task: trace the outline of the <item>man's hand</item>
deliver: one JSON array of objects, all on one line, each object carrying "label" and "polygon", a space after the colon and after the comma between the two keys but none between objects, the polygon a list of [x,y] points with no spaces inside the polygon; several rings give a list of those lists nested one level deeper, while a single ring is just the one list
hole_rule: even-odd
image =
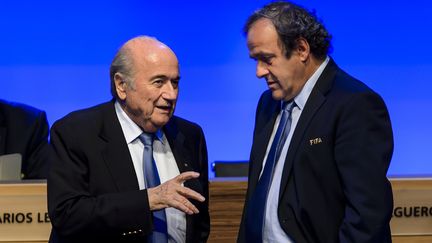
[{"label": "man's hand", "polygon": [[173,207],[182,211],[189,215],[199,213],[199,210],[187,199],[189,198],[197,200],[201,202],[205,201],[205,198],[200,194],[186,187],[182,187],[182,183],[190,179],[197,178],[199,177],[199,173],[190,171],[191,172],[185,172],[170,180],[156,187],[151,188],[147,189],[149,201],[150,209],[151,211],[158,210],[169,207]]}]

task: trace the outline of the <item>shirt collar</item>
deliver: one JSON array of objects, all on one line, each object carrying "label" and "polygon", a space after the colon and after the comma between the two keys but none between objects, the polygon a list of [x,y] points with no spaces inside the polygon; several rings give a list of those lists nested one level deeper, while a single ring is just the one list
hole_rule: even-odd
[{"label": "shirt collar", "polygon": [[[130,119],[130,118],[121,107],[118,101],[115,101],[115,110],[122,129],[127,143],[128,144],[132,142],[140,136],[143,132],[141,128],[134,122]],[[164,143],[163,135],[164,137],[164,135],[160,128],[155,134],[155,137],[163,143]]]},{"label": "shirt collar", "polygon": [[297,107],[302,111],[311,93],[313,88],[330,60],[331,59],[327,56],[323,63],[322,63],[314,73],[306,82],[301,91],[294,99],[295,102]]}]

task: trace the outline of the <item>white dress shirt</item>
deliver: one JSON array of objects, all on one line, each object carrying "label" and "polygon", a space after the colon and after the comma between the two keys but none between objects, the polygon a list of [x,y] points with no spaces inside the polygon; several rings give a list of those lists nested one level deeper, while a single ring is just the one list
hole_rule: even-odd
[{"label": "white dress shirt", "polygon": [[[282,229],[279,222],[277,210],[278,210],[280,185],[284,166],[292,136],[300,117],[301,113],[312,90],[323,71],[329,61],[329,56],[326,59],[306,82],[301,91],[294,99],[296,106],[293,108],[291,116],[292,121],[290,130],[287,138],[283,145],[281,154],[275,166],[273,176],[267,198],[265,213],[265,216],[263,232],[263,243],[269,243],[277,242],[280,243],[291,243],[292,241],[286,233]],[[280,120],[281,114],[280,112],[275,123],[271,137],[268,144],[266,154],[264,158],[262,167],[264,170],[265,163]]]},{"label": "white dress shirt", "polygon": [[[141,190],[145,189],[145,183],[143,169],[143,160],[144,146],[138,137],[143,133],[142,129],[131,120],[121,107],[119,103],[115,101],[115,110],[128,146],[139,185],[139,189]],[[153,157],[155,161],[161,184],[175,177],[180,174],[179,170],[171,149],[164,133],[160,129],[156,134],[156,138],[153,143]],[[176,242],[178,243],[185,242],[186,236],[186,215],[181,211],[174,208],[165,208],[166,213],[168,230],[168,242],[172,243]]]}]

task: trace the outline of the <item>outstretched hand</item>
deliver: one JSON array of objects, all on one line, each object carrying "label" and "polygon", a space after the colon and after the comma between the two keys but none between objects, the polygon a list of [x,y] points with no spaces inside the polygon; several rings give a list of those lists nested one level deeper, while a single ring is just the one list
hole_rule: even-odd
[{"label": "outstretched hand", "polygon": [[184,212],[189,215],[199,213],[199,210],[187,199],[193,199],[202,202],[206,199],[200,194],[182,185],[185,181],[199,177],[199,173],[190,171],[189,172],[185,172],[168,181],[167,181],[160,185],[152,188],[148,188],[148,196],[149,200],[150,210],[159,210],[164,208],[171,207],[178,209]]}]

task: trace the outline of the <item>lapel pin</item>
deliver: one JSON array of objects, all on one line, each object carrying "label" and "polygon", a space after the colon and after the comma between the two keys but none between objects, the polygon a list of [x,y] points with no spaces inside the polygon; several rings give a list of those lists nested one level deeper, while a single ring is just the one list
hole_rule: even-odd
[{"label": "lapel pin", "polygon": [[321,143],[322,143],[322,138],[318,137],[319,138],[316,138],[309,140],[311,146],[314,145]]}]

